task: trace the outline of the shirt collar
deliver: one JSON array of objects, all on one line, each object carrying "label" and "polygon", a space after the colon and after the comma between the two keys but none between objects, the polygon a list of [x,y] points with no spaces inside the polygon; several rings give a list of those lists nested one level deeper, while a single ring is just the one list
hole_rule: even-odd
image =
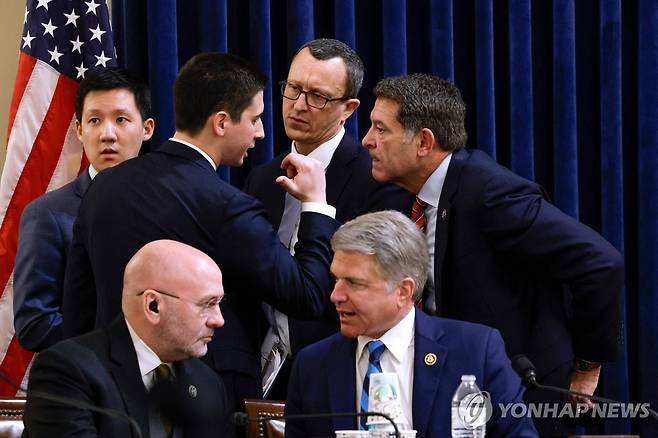
[{"label": "shirt collar", "polygon": [[[341,128],[336,135],[327,141],[321,144],[308,154],[308,156],[317,160],[323,163],[325,169],[327,168],[338,146],[344,137],[345,131],[344,127]],[[298,153],[296,146],[293,140],[291,148],[292,152]]]},{"label": "shirt collar", "polygon": [[452,153],[449,153],[443,160],[426,181],[419,192],[418,197],[423,201],[435,208],[437,208],[439,203],[443,185],[446,177],[448,168],[452,157]]},{"label": "shirt collar", "polygon": [[[413,305],[406,316],[399,322],[385,333],[379,338],[384,344],[388,350],[398,362],[402,361],[403,356],[406,351],[413,342],[415,325],[415,313]],[[356,349],[357,358],[360,358],[366,346],[373,338],[366,336],[358,336],[357,341],[357,351]]]},{"label": "shirt collar", "polygon": [[88,172],[91,179],[93,180],[95,176],[100,172],[94,168],[93,165],[90,164],[88,167]]},{"label": "shirt collar", "polygon": [[126,324],[135,349],[142,379],[146,382],[148,378],[147,375],[160,365],[162,362],[155,352],[143,342],[143,340],[139,337],[126,319]]},{"label": "shirt collar", "polygon": [[217,165],[207,153],[202,150],[198,147],[188,142],[178,139],[174,137],[172,137],[168,140],[178,142],[191,148],[198,152],[210,163],[213,168],[213,169],[217,170]]}]

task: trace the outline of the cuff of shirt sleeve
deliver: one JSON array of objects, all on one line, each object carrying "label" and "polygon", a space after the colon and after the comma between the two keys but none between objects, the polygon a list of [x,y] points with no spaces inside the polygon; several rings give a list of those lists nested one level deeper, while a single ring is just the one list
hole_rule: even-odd
[{"label": "cuff of shirt sleeve", "polygon": [[335,219],[336,211],[335,207],[327,204],[314,202],[301,202],[301,212],[313,212],[323,214],[330,217]]}]

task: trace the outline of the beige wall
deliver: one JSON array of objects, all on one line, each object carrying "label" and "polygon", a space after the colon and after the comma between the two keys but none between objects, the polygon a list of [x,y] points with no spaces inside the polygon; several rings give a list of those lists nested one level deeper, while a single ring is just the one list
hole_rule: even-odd
[{"label": "beige wall", "polygon": [[9,107],[13,91],[14,82],[17,68],[23,25],[23,21],[26,2],[23,0],[5,0],[0,15],[0,61],[0,104],[0,174],[1,174],[6,152],[6,141]]}]

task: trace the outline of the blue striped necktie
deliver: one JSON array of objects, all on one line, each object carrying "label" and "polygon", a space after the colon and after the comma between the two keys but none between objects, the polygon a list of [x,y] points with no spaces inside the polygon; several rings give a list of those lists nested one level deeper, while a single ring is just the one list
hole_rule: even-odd
[{"label": "blue striped necktie", "polygon": [[[379,340],[372,340],[366,346],[369,351],[369,359],[367,371],[363,382],[360,407],[362,412],[368,412],[368,395],[370,383],[370,375],[373,373],[381,373],[382,371],[380,360],[381,356],[386,348],[383,342]],[[366,424],[368,419],[365,415],[360,418],[360,429],[367,430]]]}]

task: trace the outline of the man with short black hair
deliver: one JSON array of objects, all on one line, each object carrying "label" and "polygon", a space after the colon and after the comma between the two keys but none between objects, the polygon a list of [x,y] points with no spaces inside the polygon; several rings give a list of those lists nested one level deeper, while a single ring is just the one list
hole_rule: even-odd
[{"label": "man with short black hair", "polygon": [[18,246],[14,274],[14,325],[17,339],[24,348],[38,352],[62,340],[62,300],[65,269],[74,221],[77,215],[81,200],[92,180],[98,172],[136,156],[143,142],[150,139],[154,131],[154,121],[151,117],[151,96],[147,85],[127,71],[119,68],[108,68],[88,73],[78,86],[75,99],[76,132],[90,165],[72,182],[38,198],[26,206],[21,217]]},{"label": "man with short black hair", "polygon": [[65,288],[65,334],[79,334],[108,324],[119,312],[120,270],[137,249],[153,239],[176,239],[207,253],[222,269],[228,301],[224,310],[226,324],[214,339],[204,360],[222,376],[237,410],[244,399],[262,396],[259,351],[261,328],[254,317],[262,301],[293,315],[318,316],[326,306],[330,281],[328,269],[331,256],[329,239],[338,225],[333,218],[336,209],[326,204],[324,172],[318,161],[293,153],[283,163],[290,177],[280,176],[277,181],[301,201],[300,231],[295,258],[281,244],[260,203],[253,198],[221,180],[216,171],[219,165],[239,166],[248,152],[264,134],[261,119],[266,78],[254,66],[233,55],[210,52],[196,55],[183,66],[174,84],[174,105],[177,132],[158,149],[100,175],[82,204],[75,229]]}]

